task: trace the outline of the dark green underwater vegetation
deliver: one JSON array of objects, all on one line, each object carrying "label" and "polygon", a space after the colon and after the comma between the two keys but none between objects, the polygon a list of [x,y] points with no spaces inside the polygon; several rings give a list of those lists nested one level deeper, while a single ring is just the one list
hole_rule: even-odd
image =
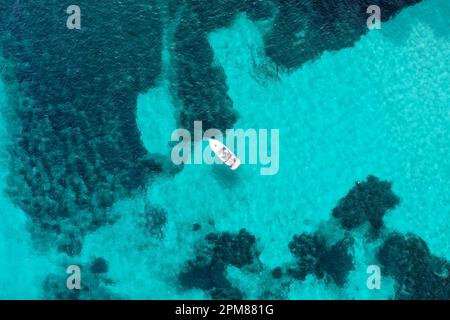
[{"label": "dark green underwater vegetation", "polygon": [[377,232],[383,225],[383,216],[391,209],[395,208],[399,203],[399,199],[391,190],[391,183],[387,181],[381,181],[376,177],[372,176],[368,176],[367,181],[357,183],[349,192],[345,197],[340,200],[338,206],[334,208],[332,213],[335,218],[339,219],[343,227],[348,230],[361,226],[364,222],[368,221],[373,229]]},{"label": "dark green underwater vegetation", "polygon": [[82,249],[82,235],[112,221],[106,216],[106,210],[115,200],[140,188],[144,188],[149,178],[161,171],[161,164],[150,156],[142,144],[136,124],[136,95],[154,86],[161,70],[162,26],[159,9],[156,5],[142,6],[142,1],[117,2],[113,5],[109,2],[78,1],[85,13],[82,30],[69,33],[65,27],[67,16],[65,10],[71,3],[66,1],[18,2],[2,0],[2,18],[2,56],[11,63],[5,79],[16,91],[12,105],[11,119],[14,144],[11,150],[12,157],[9,193],[12,198],[33,220],[33,234],[37,237],[56,238],[57,247],[70,255],[77,255]]},{"label": "dark green underwater vegetation", "polygon": [[431,254],[425,241],[419,237],[413,234],[409,234],[403,235],[396,232],[392,232],[386,238],[383,244],[379,249],[377,253],[377,257],[384,271],[390,276],[394,278],[396,282],[394,299],[431,300],[437,299],[446,300],[450,299],[450,262],[442,258],[437,257]]},{"label": "dark green underwater vegetation", "polygon": [[237,233],[231,233],[227,232],[219,233],[211,233],[207,234],[204,240],[198,244],[197,254],[195,259],[187,261],[186,270],[181,272],[179,276],[179,280],[180,284],[183,289],[198,288],[204,290],[211,295],[212,299],[243,299],[244,295],[239,289],[234,288],[226,276],[226,267],[229,265],[239,268],[246,268],[253,272],[259,263],[258,257],[260,253],[256,247],[256,238],[243,228]]},{"label": "dark green underwater vegetation", "polygon": [[296,257],[297,261],[296,266],[288,269],[288,274],[295,279],[303,281],[308,274],[314,274],[317,278],[321,279],[327,276],[339,286],[341,287],[345,285],[349,271],[353,269],[352,255],[349,251],[353,243],[353,239],[349,236],[344,238],[331,246],[327,245],[325,237],[317,233],[313,234],[304,233],[300,235],[295,235],[289,244],[289,248],[292,255]]},{"label": "dark green underwater vegetation", "polygon": [[[312,233],[304,233],[294,236],[287,246],[296,263],[279,266],[267,273],[258,258],[260,254],[257,239],[246,230],[242,230],[237,234],[226,233],[208,234],[204,240],[200,242],[195,258],[186,262],[186,269],[179,274],[179,281],[182,289],[199,288],[206,291],[214,299],[245,299],[245,294],[232,286],[226,276],[226,266],[231,265],[255,273],[259,273],[261,277],[270,277],[274,279],[271,290],[262,292],[261,299],[269,298],[274,299],[286,298],[281,291],[296,281],[304,281],[309,274],[319,279],[342,288],[346,285],[349,273],[354,269],[353,252],[354,238],[364,236],[364,227],[370,227],[363,240],[368,243],[378,239],[383,242],[377,249],[376,258],[387,274],[395,279],[395,299],[450,299],[450,262],[431,254],[425,242],[419,237],[413,234],[403,235],[385,228],[382,220],[387,211],[394,208],[401,200],[391,191],[392,183],[369,175],[365,181],[357,183],[332,211],[340,213],[333,215],[342,231],[331,229],[334,234],[330,234],[324,227]],[[338,240],[330,243],[329,239],[340,233],[344,235]],[[333,219],[327,224],[334,225]],[[371,231],[376,227],[376,233]]]},{"label": "dark green underwater vegetation", "polygon": [[378,0],[372,1],[360,0],[356,1],[350,0],[335,1],[329,0],[306,1],[302,0],[273,0],[277,8],[273,30],[267,35],[265,43],[266,53],[276,64],[288,69],[298,68],[306,62],[317,58],[325,51],[339,50],[346,47],[350,47],[363,35],[368,31],[366,23],[367,15],[366,11],[369,5],[377,5],[384,10],[380,21],[386,21],[394,16],[404,7],[420,2],[420,0]]}]

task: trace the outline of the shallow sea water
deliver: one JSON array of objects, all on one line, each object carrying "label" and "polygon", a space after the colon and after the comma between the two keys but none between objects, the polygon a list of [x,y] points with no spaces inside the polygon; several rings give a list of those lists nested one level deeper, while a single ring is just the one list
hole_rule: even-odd
[{"label": "shallow sea water", "polygon": [[[209,231],[237,231],[244,227],[257,237],[260,259],[266,271],[293,260],[287,245],[295,234],[314,231],[332,223],[331,211],[357,180],[363,180],[370,174],[393,182],[393,190],[401,199],[400,205],[385,216],[384,221],[389,230],[415,233],[425,240],[433,254],[450,259],[450,237],[447,229],[450,224],[450,155],[449,66],[450,59],[449,24],[443,12],[450,13],[449,5],[431,0],[403,10],[398,16],[362,37],[354,47],[326,53],[291,73],[279,72],[276,79],[272,78],[274,69],[264,56],[262,37],[265,23],[253,23],[243,14],[237,17],[231,27],[212,32],[209,36],[216,62],[224,68],[230,96],[239,115],[235,128],[280,129],[280,167],[277,175],[260,176],[260,165],[242,165],[235,173],[220,165],[188,165],[174,177],[161,177],[152,182],[146,192],[117,202],[111,210],[121,218],[114,224],[97,230],[84,239],[82,255],[73,264],[101,255],[109,262],[109,276],[114,282],[111,291],[127,298],[146,299],[207,298],[201,290],[182,291],[177,284],[177,276],[186,261],[193,256],[196,242]],[[0,298],[41,298],[40,283],[49,271],[56,270],[59,263],[68,260],[55,252],[37,252],[32,246],[26,227],[26,216],[2,193],[0,224]],[[355,270],[350,273],[348,284],[342,289],[310,276],[303,282],[295,282],[285,296],[292,299],[387,299],[393,294],[393,280],[383,277],[382,290],[367,290],[367,266],[374,263],[373,250],[380,243],[364,241],[363,229],[355,232]],[[176,124],[174,103],[170,96],[170,79],[163,78],[159,85],[138,97],[137,122],[145,147],[153,153],[170,155],[169,141]],[[139,223],[146,200],[165,209],[168,214],[164,240],[149,239]],[[250,298],[258,298],[262,291],[273,287],[269,278],[230,267],[227,271],[229,279]],[[1,151],[0,187],[4,190],[7,153]],[[8,133],[2,129],[0,143],[6,149]],[[0,99],[2,106],[6,104],[6,94],[2,84]],[[200,223],[203,229],[196,233],[191,230],[194,223]]]}]

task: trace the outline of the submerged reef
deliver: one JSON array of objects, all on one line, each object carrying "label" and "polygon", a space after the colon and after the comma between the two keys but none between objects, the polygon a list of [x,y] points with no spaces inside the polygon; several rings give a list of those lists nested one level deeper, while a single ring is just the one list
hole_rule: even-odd
[{"label": "submerged reef", "polygon": [[194,121],[202,121],[203,129],[215,128],[223,130],[232,127],[237,118],[236,114],[232,109],[232,101],[227,94],[228,89],[226,84],[224,71],[221,67],[213,64],[213,52],[207,39],[207,33],[201,29],[200,22],[196,14],[188,9],[185,9],[182,18],[177,27],[174,38],[175,45],[174,52],[174,66],[176,74],[174,85],[175,91],[181,102],[181,108],[179,118],[179,122],[181,126],[193,132],[193,125]]},{"label": "submerged reef", "polygon": [[212,247],[212,254],[211,259],[215,262],[221,263],[225,265],[230,264],[236,267],[240,268],[253,263],[258,259],[260,253],[256,247],[256,238],[245,229],[241,229],[237,234],[227,232],[219,233],[211,233],[206,236],[206,240]]},{"label": "submerged reef", "polygon": [[198,17],[201,29],[205,32],[210,32],[216,29],[229,26],[238,13],[246,13],[250,19],[255,20],[265,19],[271,17],[275,8],[273,1],[261,0],[212,0],[208,1],[200,0],[175,0],[180,4],[187,4]]},{"label": "submerged reef", "polygon": [[178,21],[173,39],[174,45],[172,50],[174,71],[173,92],[178,102],[178,123],[183,127],[193,132],[193,121],[202,120],[204,129],[214,128],[221,129],[231,128],[237,119],[237,114],[233,109],[233,103],[229,96],[224,71],[214,60],[214,55],[207,38],[209,32],[229,26],[237,14],[244,13],[253,21],[264,20],[273,20],[271,28],[264,37],[265,53],[275,64],[289,70],[297,68],[310,60],[317,58],[325,51],[337,50],[351,46],[368,30],[366,22],[369,15],[365,12],[370,5],[379,5],[382,11],[381,20],[386,22],[403,8],[421,0],[400,0],[396,1],[378,0],[369,3],[364,0],[339,2],[328,0],[321,1],[241,0],[171,0],[168,7],[171,19]]},{"label": "submerged reef", "polygon": [[237,114],[233,109],[233,103],[227,93],[228,89],[224,71],[214,60],[214,54],[207,37],[208,33],[216,29],[230,25],[236,15],[241,12],[246,12],[250,18],[256,20],[270,17],[274,6],[271,1],[237,0],[214,0],[210,1],[196,0],[174,0],[170,2],[170,7],[173,17],[181,15],[174,34],[173,65],[175,76],[173,83],[174,92],[180,103],[178,120],[180,125],[193,132],[193,121],[202,121],[204,130],[211,128],[223,129],[232,128],[237,119]]},{"label": "submerged reef", "polygon": [[[295,235],[289,245],[289,249],[291,253],[297,260],[295,267],[289,268],[287,273],[295,279],[303,281],[307,275],[311,274],[315,275],[318,279],[326,278],[333,281],[337,285],[342,288],[345,284],[349,273],[354,268],[353,259],[351,252],[351,248],[354,241],[349,235],[332,245],[328,245],[325,237],[316,232],[315,234],[304,233],[300,235]],[[276,275],[281,277],[281,273],[277,271]]]},{"label": "submerged reef", "polygon": [[226,276],[226,266],[231,265],[240,268],[248,267],[259,263],[259,257],[260,253],[256,247],[256,238],[244,229],[242,229],[237,233],[224,232],[220,233],[209,233],[199,245],[195,258],[187,262],[186,269],[181,272],[178,277],[181,287],[185,289],[198,288],[204,290],[214,299],[243,299],[244,295],[239,289],[234,288]]},{"label": "submerged reef", "polygon": [[164,236],[164,228],[167,222],[167,213],[164,209],[150,205],[146,202],[144,210],[144,227],[149,234],[153,237],[161,240]]},{"label": "submerged reef", "polygon": [[81,251],[80,235],[108,222],[105,211],[118,198],[145,186],[149,178],[161,171],[161,164],[150,156],[144,147],[136,123],[136,96],[154,86],[161,70],[162,26],[157,1],[112,1],[101,3],[83,0],[77,2],[82,11],[82,30],[67,30],[66,25],[66,8],[72,3],[52,0],[34,2],[2,1],[1,24],[1,44],[2,54],[10,66],[4,76],[11,90],[11,130],[13,137],[9,183],[9,196],[33,219],[33,235],[41,232],[55,236],[60,249],[74,256]]},{"label": "submerged reef", "polygon": [[[232,129],[238,115],[229,96],[225,72],[214,58],[214,53],[208,41],[208,33],[230,25],[237,14],[244,13],[253,21],[263,19],[274,20],[264,38],[265,54],[277,65],[289,70],[296,68],[328,51],[352,46],[366,31],[367,7],[374,4],[382,8],[381,20],[385,21],[418,0],[331,1],[245,0],[167,0],[170,19],[166,19],[159,0],[140,0],[97,2],[78,0],[83,16],[81,30],[68,30],[66,9],[72,2],[51,0],[37,2],[9,0],[0,0],[0,50],[7,64],[2,75],[8,86],[11,102],[8,114],[12,138],[8,195],[30,218],[33,238],[38,245],[49,243],[72,258],[82,253],[84,234],[114,221],[107,211],[115,201],[145,187],[151,178],[164,171],[175,175],[179,169],[144,149],[136,123],[136,96],[157,84],[162,68],[163,28],[174,29],[169,31],[170,71],[171,92],[178,109],[178,124],[191,131],[194,120],[203,120],[203,128]],[[200,288],[214,299],[242,299],[247,296],[227,278],[227,268],[232,267],[252,272],[260,268],[259,252],[255,236],[243,229],[238,232],[217,232],[206,235],[200,242],[193,258],[187,262],[177,279],[182,289]],[[417,236],[393,233],[386,238],[376,255],[385,272],[396,280],[396,299],[449,299],[449,262],[431,254],[425,242]],[[295,235],[288,247],[296,262],[287,268],[277,267],[266,272],[275,285],[294,279],[303,281],[309,274],[344,288],[350,271],[354,268],[352,252],[353,238],[348,235],[335,242],[318,232]],[[357,183],[338,203],[332,214],[346,231],[351,230],[368,222],[374,231],[382,229],[384,215],[399,204],[399,198],[392,192],[390,183],[370,175],[365,182]],[[56,299],[102,299],[117,298],[108,290],[113,283],[108,277],[109,263],[99,256],[83,266],[82,290],[66,289],[66,273],[48,275],[42,288],[46,297]],[[164,209],[145,204],[143,226],[150,236],[162,240],[168,214]],[[191,227],[197,236],[209,227],[201,221]],[[175,21],[163,27],[162,20]]]},{"label": "submerged reef", "polygon": [[366,21],[369,16],[366,11],[370,5],[378,5],[381,9],[381,21],[387,21],[405,7],[420,2],[420,0],[377,0],[373,1],[359,0],[346,0],[342,1],[326,0],[317,1],[313,0],[298,1],[272,0],[276,3],[278,11],[275,18],[272,31],[265,37],[265,47],[266,55],[272,59],[276,64],[287,69],[297,68],[310,60],[318,58],[325,51],[331,51],[353,46],[358,39],[368,31]]},{"label": "submerged reef", "polygon": [[[367,29],[365,25],[367,2],[358,2],[254,0],[167,0],[167,13],[159,0],[132,0],[125,3],[115,0],[100,4],[82,0],[77,3],[82,12],[81,30],[66,29],[67,9],[71,2],[50,0],[31,3],[12,0],[0,0],[0,48],[8,66],[4,72],[11,100],[9,118],[13,138],[8,193],[32,220],[33,236],[41,243],[46,237],[54,239],[59,250],[73,256],[81,253],[83,234],[113,221],[107,216],[107,209],[118,199],[144,187],[152,177],[164,170],[165,165],[144,148],[136,123],[136,97],[156,84],[162,69],[163,30],[173,28],[173,37],[169,36],[172,94],[178,99],[178,124],[192,131],[193,120],[202,120],[204,129],[213,128],[224,129],[233,127],[237,117],[230,99],[224,71],[214,59],[214,53],[208,41],[208,32],[229,26],[237,14],[244,13],[252,20],[275,19],[271,29],[265,38],[266,53],[277,65],[294,68],[328,50],[336,50],[350,45]],[[393,1],[378,0],[372,3],[382,7],[382,19],[387,20],[404,7],[419,1]],[[356,212],[336,210],[345,227],[352,228]],[[375,228],[379,228],[379,216],[366,217]],[[176,22],[163,25],[163,20]]]},{"label": "submerged reef", "polygon": [[394,299],[411,299],[415,300],[420,299],[432,300],[439,299],[446,300],[450,299],[450,262],[442,258],[437,257],[431,254],[427,245],[424,240],[413,234],[408,234],[404,235],[394,232],[389,235],[379,249],[377,253],[377,258],[381,265],[384,273],[394,278],[396,282]]},{"label": "submerged reef", "polygon": [[383,225],[383,218],[387,211],[394,208],[399,204],[400,200],[391,190],[392,185],[390,182],[381,180],[375,176],[369,175],[365,182],[357,182],[354,187],[350,190],[346,196],[339,200],[338,204],[333,210],[332,215],[339,220],[343,228],[350,230],[358,227],[367,221],[375,231],[379,230]]},{"label": "submerged reef", "polygon": [[90,266],[90,271],[95,274],[103,273],[107,273],[108,271],[108,265],[107,261],[103,258],[99,257],[101,258],[98,258],[94,259]]}]

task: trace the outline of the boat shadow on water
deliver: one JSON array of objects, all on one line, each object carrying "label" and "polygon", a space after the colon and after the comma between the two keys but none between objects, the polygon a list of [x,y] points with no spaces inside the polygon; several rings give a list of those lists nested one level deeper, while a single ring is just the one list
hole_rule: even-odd
[{"label": "boat shadow on water", "polygon": [[239,180],[239,175],[238,170],[236,171],[231,170],[229,167],[223,164],[216,164],[212,166],[212,173],[214,177],[222,186],[227,187],[233,187]]}]

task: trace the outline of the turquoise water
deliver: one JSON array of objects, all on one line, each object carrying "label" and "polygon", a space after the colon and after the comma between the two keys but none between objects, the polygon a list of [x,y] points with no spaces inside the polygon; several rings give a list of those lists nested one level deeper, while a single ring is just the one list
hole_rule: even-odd
[{"label": "turquoise water", "polygon": [[[209,298],[208,293],[200,289],[184,289],[179,286],[177,278],[187,261],[195,255],[197,244],[209,232],[238,232],[243,227],[256,237],[262,267],[257,271],[230,265],[225,269],[228,280],[250,299],[260,298],[266,290],[289,299],[388,299],[394,295],[394,278],[383,276],[381,290],[369,290],[366,285],[367,265],[378,264],[375,254],[383,239],[367,240],[365,227],[354,230],[353,267],[345,285],[341,287],[309,274],[304,281],[293,281],[283,286],[270,276],[272,268],[294,262],[287,245],[294,235],[321,230],[331,242],[343,236],[331,214],[339,199],[345,196],[355,183],[373,175],[392,182],[392,190],[401,200],[398,206],[385,215],[385,231],[412,232],[424,240],[434,255],[450,260],[450,238],[448,230],[450,223],[450,146],[449,73],[450,51],[448,14],[450,7],[441,1],[428,0],[403,10],[394,18],[382,24],[382,29],[370,31],[351,47],[326,53],[289,72],[280,71],[273,79],[274,66],[264,54],[263,35],[268,25],[267,21],[253,22],[244,14],[239,14],[229,27],[216,30],[208,34],[208,40],[213,50],[215,63],[223,67],[229,95],[239,116],[234,128],[279,129],[280,168],[277,175],[260,176],[259,165],[244,165],[231,174],[223,166],[185,165],[182,171],[174,176],[161,175],[148,182],[145,190],[116,200],[108,214],[118,219],[112,224],[101,227],[85,236],[81,253],[71,258],[53,249],[42,250],[34,247],[27,226],[30,222],[25,213],[13,203],[5,193],[1,194],[0,247],[0,298],[42,298],[44,294],[41,284],[49,273],[58,273],[65,278],[64,265],[86,264],[99,255],[109,262],[107,277],[114,282],[105,286],[111,293],[124,298],[144,299]],[[169,144],[172,131],[177,128],[177,103],[171,95],[171,73],[164,71],[154,87],[138,95],[136,121],[143,144],[149,152],[169,156],[171,150]],[[168,212],[163,239],[150,238],[142,226],[147,202]],[[1,188],[5,191],[8,169],[8,132],[3,124],[1,134]],[[7,110],[6,87],[3,82],[0,88],[2,109]],[[192,232],[194,222],[202,225],[199,232]],[[168,58],[163,56],[163,65],[169,64]],[[165,51],[171,45],[165,42]]]}]

